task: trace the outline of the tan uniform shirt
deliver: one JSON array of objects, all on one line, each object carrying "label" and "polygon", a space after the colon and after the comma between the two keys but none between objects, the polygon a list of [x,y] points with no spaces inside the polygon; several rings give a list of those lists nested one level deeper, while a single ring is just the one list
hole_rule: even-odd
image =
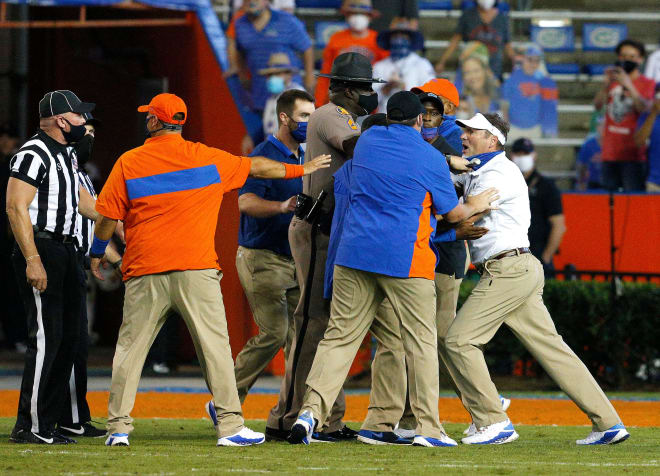
[{"label": "tan uniform shirt", "polygon": [[324,154],[331,154],[331,164],[329,168],[321,169],[313,174],[308,175],[303,178],[303,192],[316,199],[323,187],[337,170],[344,164],[347,159],[346,155],[342,149],[342,143],[353,136],[360,134],[360,127],[355,121],[355,116],[343,108],[332,103],[329,103],[317,109],[310,117],[307,132],[307,148],[305,156],[312,158]]}]

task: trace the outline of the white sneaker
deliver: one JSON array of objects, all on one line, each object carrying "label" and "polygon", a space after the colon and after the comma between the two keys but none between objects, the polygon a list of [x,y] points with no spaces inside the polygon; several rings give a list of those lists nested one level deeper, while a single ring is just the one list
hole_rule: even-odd
[{"label": "white sneaker", "polygon": [[408,439],[412,439],[416,436],[415,431],[414,429],[405,429],[399,428],[399,424],[397,424],[394,429],[393,432],[398,436],[401,438]]},{"label": "white sneaker", "polygon": [[476,424],[475,426],[474,422],[470,422],[472,423],[463,431],[463,435],[464,434],[468,436],[473,436],[477,431]]},{"label": "white sneaker", "polygon": [[478,429],[474,435],[468,436],[461,439],[464,444],[502,444],[509,443],[516,440],[519,436],[515,430],[511,422],[507,418],[507,420]]},{"label": "white sneaker", "polygon": [[129,446],[128,433],[113,433],[106,439],[105,444],[107,446]]},{"label": "white sneaker", "polygon": [[265,434],[253,431],[247,427],[243,427],[240,431],[233,435],[220,438],[217,441],[217,446],[247,446],[260,444],[265,441]]},{"label": "white sneaker", "polygon": [[303,411],[298,417],[291,429],[288,441],[292,444],[302,444],[309,445],[311,441],[313,432],[316,425],[313,415],[311,411]]},{"label": "white sneaker", "polygon": [[436,447],[453,447],[457,446],[457,442],[444,433],[443,433],[440,438],[427,437],[419,435],[415,436],[413,442],[413,446]]},{"label": "white sneaker", "polygon": [[575,441],[577,445],[604,445],[621,443],[630,437],[630,435],[627,431],[624,425],[621,423],[601,432],[593,431],[584,439]]},{"label": "white sneaker", "polygon": [[500,395],[499,396],[499,397],[503,411],[506,412],[509,407],[511,403],[511,399],[506,398]]}]

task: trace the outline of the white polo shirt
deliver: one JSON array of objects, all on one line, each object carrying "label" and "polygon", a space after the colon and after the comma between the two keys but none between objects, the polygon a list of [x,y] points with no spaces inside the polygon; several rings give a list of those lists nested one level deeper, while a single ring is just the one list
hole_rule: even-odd
[{"label": "white polo shirt", "polygon": [[489,188],[494,187],[498,190],[500,198],[492,204],[500,208],[491,211],[475,223],[475,225],[488,228],[490,232],[476,240],[467,240],[473,264],[481,264],[491,257],[507,250],[524,247],[529,247],[528,230],[531,217],[528,190],[524,177],[516,165],[507,158],[503,151],[477,170],[456,176],[456,183],[462,186],[464,200],[467,196],[479,194]]}]

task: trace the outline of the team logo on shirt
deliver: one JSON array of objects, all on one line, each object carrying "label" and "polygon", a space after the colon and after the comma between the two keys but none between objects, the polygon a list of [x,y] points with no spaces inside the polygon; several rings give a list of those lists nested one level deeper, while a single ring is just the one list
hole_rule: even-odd
[{"label": "team logo on shirt", "polygon": [[634,106],[633,99],[627,95],[622,86],[618,85],[611,90],[610,95],[612,99],[608,107],[608,111],[611,118],[617,123],[622,121],[628,114],[632,112]]},{"label": "team logo on shirt", "polygon": [[358,130],[358,126],[353,119],[350,113],[344,108],[338,105],[336,110],[341,114],[347,116],[347,123],[351,130]]}]

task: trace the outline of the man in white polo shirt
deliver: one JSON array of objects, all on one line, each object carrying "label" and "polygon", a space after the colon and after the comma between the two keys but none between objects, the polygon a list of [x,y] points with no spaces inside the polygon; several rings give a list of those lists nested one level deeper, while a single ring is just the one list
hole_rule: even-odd
[{"label": "man in white polo shirt", "polygon": [[472,119],[456,122],[465,129],[461,137],[464,156],[471,160],[478,158],[481,162],[472,171],[458,176],[456,184],[464,198],[492,187],[499,190],[500,198],[493,204],[497,207],[474,224],[490,230],[484,237],[469,242],[471,259],[482,277],[448,330],[445,342],[451,365],[464,402],[474,421],[475,430],[461,441],[466,444],[500,444],[514,441],[518,435],[503,409],[495,386],[490,378],[482,349],[493,337],[502,324],[506,324],[543,367],[548,374],[593,422],[592,434],[575,443],[582,445],[610,444],[624,441],[629,435],[611,404],[585,366],[558,334],[542,299],[544,277],[542,265],[530,252],[527,231],[530,224],[530,211],[527,187],[520,170],[506,156],[503,149],[509,128],[508,124],[496,114],[477,114]]}]

